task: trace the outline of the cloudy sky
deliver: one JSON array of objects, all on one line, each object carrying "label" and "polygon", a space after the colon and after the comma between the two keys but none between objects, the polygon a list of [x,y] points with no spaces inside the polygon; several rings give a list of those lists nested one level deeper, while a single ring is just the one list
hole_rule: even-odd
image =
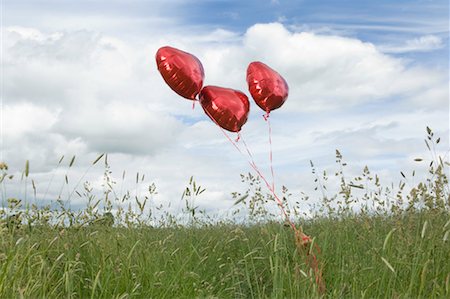
[{"label": "cloudy sky", "polygon": [[[312,201],[320,195],[313,192],[314,184],[309,164],[311,159],[320,170],[335,170],[335,149],[339,149],[350,166],[347,175],[360,173],[365,165],[381,175],[383,182],[398,182],[401,170],[408,173],[422,166],[412,162],[416,156],[428,157],[423,140],[427,124],[441,137],[442,151],[448,150],[449,122],[449,5],[447,0],[382,0],[378,1],[354,0],[250,0],[246,1],[232,0],[112,0],[2,0],[2,130],[1,159],[9,163],[11,173],[21,174],[26,160],[30,161],[30,178],[36,182],[38,201],[53,200],[60,194],[70,194],[80,181],[90,180],[95,188],[101,191],[102,164],[89,166],[100,153],[106,152],[119,189],[135,190],[135,173],[145,174],[145,181],[137,187],[144,193],[148,183],[155,182],[159,192],[154,201],[175,207],[179,204],[181,194],[191,175],[208,190],[196,201],[200,207],[214,212],[227,211],[233,203],[230,192],[244,190],[239,174],[250,171],[246,157],[239,154],[198,106],[192,109],[192,102],[179,97],[167,87],[156,68],[154,56],[160,46],[170,45],[192,53],[202,61],[206,74],[205,85],[217,85],[246,91],[245,72],[248,64],[256,60],[263,61],[284,76],[290,87],[290,94],[286,104],[271,114],[274,166],[277,186],[287,185],[296,197],[301,190],[310,193]],[[242,134],[262,171],[269,177],[267,126],[258,107],[252,102],[249,122],[243,127]],[[24,196],[26,186],[18,176],[7,186],[8,196]],[[72,155],[77,157],[73,167],[67,168]],[[66,158],[57,169],[58,160],[63,154]],[[72,197],[72,204],[82,203],[78,198]],[[68,186],[64,185],[65,173],[69,179]],[[127,174],[122,184],[123,170]]]}]

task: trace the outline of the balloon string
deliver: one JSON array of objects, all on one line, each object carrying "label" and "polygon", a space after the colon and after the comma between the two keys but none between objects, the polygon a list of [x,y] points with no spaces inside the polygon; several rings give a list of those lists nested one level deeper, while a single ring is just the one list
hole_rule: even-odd
[{"label": "balloon string", "polygon": [[[291,220],[285,210],[282,202],[275,192],[274,183],[271,186],[268,181],[259,169],[254,161],[253,156],[242,135],[239,131],[235,142],[211,115],[208,111],[204,109],[205,112],[210,118],[219,128],[223,134],[228,140],[248,162],[249,164],[263,181],[275,199],[286,221],[293,230],[296,238],[296,243],[300,250],[312,242],[311,238],[303,233],[301,229],[299,230]],[[325,283],[323,280],[322,273],[316,256],[311,249],[306,252],[306,263],[313,269],[315,276],[315,280],[321,294],[325,293]],[[249,157],[245,157],[244,153],[236,143],[241,139]],[[314,243],[314,247],[320,255],[320,247]],[[271,134],[270,121],[269,123],[269,134]],[[273,172],[272,163],[271,164],[272,176],[273,178]],[[264,119],[268,120],[268,113]],[[269,141],[271,146],[271,139],[269,135]],[[271,162],[272,162],[272,155],[270,155]]]},{"label": "balloon string", "polygon": [[[299,246],[299,250],[305,247],[312,242],[311,238],[303,233],[301,229],[299,230],[291,220],[285,210],[282,202],[275,192],[273,188],[259,169],[254,161],[253,156],[244,139],[239,132],[238,135],[242,141],[243,144],[251,161],[251,163],[248,159],[248,162],[258,175],[262,179],[273,196],[275,198],[282,213],[285,218],[285,220],[290,226],[292,228],[297,239],[297,246]],[[306,263],[313,269],[315,276],[315,281],[321,294],[325,293],[325,284],[316,254],[312,252],[312,248],[306,252]],[[239,151],[243,156],[243,152],[239,148],[232,140],[224,129],[219,126],[219,127],[223,133],[233,144]],[[320,247],[314,242],[314,247],[317,251],[320,255]]]},{"label": "balloon string", "polygon": [[254,161],[253,156],[250,151],[244,139],[241,134],[241,139],[246,150],[251,160],[251,162],[249,162],[250,166],[251,166],[266,185],[266,186],[269,190],[276,201],[286,221],[287,221],[294,231],[298,231],[295,225],[290,219],[285,209],[282,201],[275,192],[275,191],[264,175],[262,173]]},{"label": "balloon string", "polygon": [[272,187],[274,191],[275,189],[275,181],[273,163],[273,159],[272,140],[272,133],[271,124],[269,116],[269,111],[267,114],[263,116],[268,125],[269,144],[269,155],[270,167],[272,178]]},{"label": "balloon string", "polygon": [[240,139],[243,143],[247,153],[248,154],[247,161],[249,164],[263,181],[275,199],[285,219],[296,233],[297,229],[294,223],[290,219],[287,213],[284,208],[282,200],[276,194],[274,189],[262,173],[257,166],[251,153],[244,139],[239,131],[238,136],[235,142],[228,134],[218,123],[206,109],[204,109],[205,112],[209,117],[219,128],[223,134],[229,141],[238,150],[241,155],[245,157],[244,153],[242,151],[239,147],[236,142]]}]

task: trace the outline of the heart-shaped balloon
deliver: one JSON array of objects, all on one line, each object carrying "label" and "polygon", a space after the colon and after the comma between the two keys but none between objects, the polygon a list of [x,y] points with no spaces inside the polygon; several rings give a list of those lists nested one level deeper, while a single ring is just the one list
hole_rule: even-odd
[{"label": "heart-shaped balloon", "polygon": [[205,86],[200,93],[200,102],[205,112],[216,124],[225,129],[232,132],[239,132],[247,120],[249,112],[249,104],[248,97],[243,93],[236,90],[214,86]]},{"label": "heart-shaped balloon", "polygon": [[202,87],[204,78],[204,70],[200,60],[191,54],[168,46],[166,46],[159,49],[156,54],[156,59],[157,67],[163,78],[170,88],[183,97],[192,100],[198,95]]},{"label": "heart-shaped balloon", "polygon": [[288,96],[289,88],[287,83],[281,75],[265,64],[261,62],[251,62],[247,69],[247,81],[250,93],[257,105],[267,113],[282,106]]}]

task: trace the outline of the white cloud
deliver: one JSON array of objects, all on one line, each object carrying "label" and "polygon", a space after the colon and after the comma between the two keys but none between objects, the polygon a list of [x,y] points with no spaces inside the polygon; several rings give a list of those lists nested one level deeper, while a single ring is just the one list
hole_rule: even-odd
[{"label": "white cloud", "polygon": [[7,103],[3,108],[3,117],[2,121],[4,137],[9,138],[20,138],[24,133],[43,132],[48,132],[51,127],[58,121],[58,111],[51,111],[43,107],[40,107],[28,102],[28,103],[13,104],[11,105]]},{"label": "white cloud", "polygon": [[[403,61],[381,53],[373,44],[362,42],[356,39],[331,35],[322,35],[306,32],[291,32],[282,25],[277,23],[270,24],[258,24],[249,28],[243,37],[243,45],[234,44],[227,47],[219,46],[208,46],[198,49],[203,62],[207,76],[206,83],[230,86],[241,89],[246,90],[245,77],[245,71],[248,63],[254,60],[262,60],[280,72],[287,80],[290,86],[290,97],[285,106],[287,111],[314,111],[326,109],[346,109],[351,106],[383,100],[390,97],[400,97],[412,95],[436,88],[446,86],[445,74],[436,71],[418,67],[414,68],[407,66]],[[442,104],[441,100],[436,104]]]},{"label": "white cloud", "polygon": [[[18,101],[24,103],[18,112],[5,110],[8,115],[6,131],[14,134],[19,130],[34,128],[40,132],[54,125],[52,132],[72,138],[83,140],[92,151],[100,151],[148,154],[154,153],[157,149],[170,143],[182,128],[181,123],[171,116],[158,110],[159,99],[152,93],[153,85],[140,68],[146,68],[146,73],[150,73],[149,59],[139,60],[142,54],[128,48],[121,40],[86,31],[45,34],[35,29],[17,28],[9,28],[7,32],[10,39],[16,39],[6,48],[5,85],[6,104]],[[59,119],[45,114],[46,110],[42,107],[50,107],[59,112]],[[52,123],[46,126],[47,121]],[[32,123],[37,122],[37,126]]]},{"label": "white cloud", "polygon": [[175,11],[182,5],[189,4],[182,0],[162,1],[158,0],[146,1],[138,1],[130,0],[126,2],[126,9],[123,8],[124,1],[102,1],[82,0],[75,2],[67,0],[55,1],[32,2],[25,0],[16,0],[4,2],[4,15],[3,24],[7,26],[14,26],[19,25],[25,27],[33,27],[45,31],[69,31],[90,30],[98,32],[111,32],[130,37],[138,32],[148,32],[149,28],[157,32],[164,32],[166,28],[172,28],[175,24],[179,24],[178,19],[170,14],[171,11]]},{"label": "white cloud", "polygon": [[84,108],[65,112],[63,116],[64,120],[55,131],[66,136],[81,137],[89,146],[92,151],[113,153],[117,152],[122,153],[151,155],[168,146],[176,142],[177,137],[184,128],[181,123],[171,116],[152,110],[147,107],[139,105],[115,101],[117,102],[106,103],[104,107],[92,106],[88,109]]},{"label": "white cloud", "polygon": [[[232,204],[229,193],[240,188],[239,174],[250,170],[245,159],[228,142],[198,106],[192,111],[190,101],[180,98],[167,87],[156,70],[154,55],[159,46],[170,44],[199,56],[205,68],[206,83],[240,89],[246,91],[245,72],[248,63],[254,60],[264,61],[282,74],[290,84],[290,96],[285,105],[272,114],[274,156],[278,185],[287,184],[294,191],[311,189],[309,159],[316,160],[321,167],[326,168],[333,164],[335,148],[340,148],[349,163],[359,167],[368,161],[375,167],[381,164],[387,176],[395,177],[398,169],[409,162],[411,152],[419,155],[426,124],[448,135],[448,78],[441,71],[421,66],[410,66],[404,61],[381,52],[373,44],[346,37],[291,31],[279,23],[252,25],[243,35],[225,30],[217,30],[205,33],[178,34],[173,31],[149,38],[142,36],[141,41],[84,30],[45,32],[32,28],[6,28],[4,54],[5,118],[3,122],[6,139],[4,155],[14,170],[21,168],[25,159],[30,159],[34,171],[43,173],[38,177],[46,182],[60,155],[76,155],[79,167],[71,169],[72,182],[82,178],[100,181],[102,168],[92,168],[87,177],[83,177],[85,170],[100,152],[109,152],[114,174],[120,177],[122,171],[146,173],[149,181],[155,181],[159,189],[158,202],[171,202],[176,205],[186,182],[192,174],[208,190],[199,202],[204,208],[225,210]],[[267,127],[257,106],[252,104],[251,116],[242,133],[262,169],[268,174]],[[130,175],[123,189],[134,189],[134,176]],[[59,184],[51,194],[59,194]]]},{"label": "white cloud", "polygon": [[392,45],[382,45],[378,46],[379,50],[385,53],[395,53],[420,52],[426,52],[435,50],[440,49],[444,47],[444,43],[441,37],[434,35],[425,35],[414,39],[406,40],[404,44]]}]

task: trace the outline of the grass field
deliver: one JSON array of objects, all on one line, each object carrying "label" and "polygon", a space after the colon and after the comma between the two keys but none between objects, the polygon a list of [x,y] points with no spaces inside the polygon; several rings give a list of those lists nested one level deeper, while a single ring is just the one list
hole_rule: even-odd
[{"label": "grass field", "polygon": [[[228,225],[194,228],[117,228],[100,225],[77,229],[41,227],[21,228],[9,233],[5,230],[1,236],[0,250],[1,256],[0,297],[53,298],[73,297],[90,298],[183,298],[206,297],[229,298],[306,298],[319,296],[304,260],[297,252],[291,229],[276,223],[248,227]],[[318,258],[322,264],[327,290],[326,296],[337,298],[347,297],[360,298],[413,298],[422,297],[441,298],[450,297],[450,246],[448,240],[450,225],[448,214],[428,212],[397,217],[351,217],[339,220],[320,219],[308,224],[304,228],[309,234],[314,235],[322,250]]]},{"label": "grass field", "polygon": [[[306,248],[300,248],[295,240],[293,230],[282,222],[274,221],[266,207],[273,198],[265,193],[258,178],[251,175],[241,177],[250,186],[245,193],[233,193],[237,206],[243,206],[250,216],[248,225],[227,220],[211,222],[194,207],[193,199],[205,190],[191,179],[183,194],[186,205],[185,212],[189,220],[182,225],[168,215],[157,225],[150,225],[145,210],[146,199],[124,198],[136,202],[137,209],[115,208],[117,199],[112,189],[106,189],[103,197],[97,200],[87,185],[81,195],[87,199],[87,207],[80,211],[72,211],[65,208],[62,202],[60,208],[39,208],[15,198],[6,199],[8,205],[1,210],[0,233],[0,298],[291,298],[450,298],[450,201],[447,174],[449,164],[437,155],[429,165],[428,178],[407,190],[401,181],[397,190],[380,185],[378,177],[365,168],[361,176],[350,179],[345,176],[345,164],[337,151],[336,158],[339,168],[335,175],[340,178],[340,191],[334,196],[323,195],[313,217],[305,220],[295,205],[288,210],[292,218],[298,219],[304,232],[313,238]],[[316,255],[326,287],[324,293],[320,291],[315,279],[316,273],[307,261],[312,255]],[[327,175],[319,175],[312,164],[319,190]],[[2,185],[9,179],[7,165],[2,164]],[[106,160],[105,185],[111,187],[107,164]],[[23,177],[28,178],[28,162]],[[156,189],[149,188],[149,199]],[[430,129],[428,139],[434,141]],[[290,197],[286,188],[282,195]]]}]

